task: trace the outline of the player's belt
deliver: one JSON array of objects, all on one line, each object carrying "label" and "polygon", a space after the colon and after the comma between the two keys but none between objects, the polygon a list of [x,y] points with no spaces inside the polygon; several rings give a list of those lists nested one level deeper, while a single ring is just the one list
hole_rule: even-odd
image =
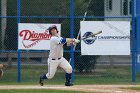
[{"label": "player's belt", "polygon": [[61,58],[54,59],[54,58],[51,60],[60,60]]}]

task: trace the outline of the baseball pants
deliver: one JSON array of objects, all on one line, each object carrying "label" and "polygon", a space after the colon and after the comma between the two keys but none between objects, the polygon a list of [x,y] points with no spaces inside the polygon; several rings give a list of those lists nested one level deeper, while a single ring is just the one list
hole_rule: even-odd
[{"label": "baseball pants", "polygon": [[64,69],[66,73],[72,73],[72,68],[68,61],[63,57],[60,58],[62,59],[53,60],[50,58],[48,58],[48,73],[46,75],[47,78],[49,79],[53,78],[57,69],[57,67],[60,67]]}]

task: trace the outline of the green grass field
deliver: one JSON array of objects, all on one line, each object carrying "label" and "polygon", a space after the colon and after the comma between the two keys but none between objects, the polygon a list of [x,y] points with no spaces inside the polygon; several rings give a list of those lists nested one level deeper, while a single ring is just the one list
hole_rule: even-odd
[{"label": "green grass field", "polygon": [[[111,85],[109,84],[118,85],[116,84],[121,85],[119,84],[125,85],[123,84],[127,85],[128,83],[128,85],[132,84],[131,79],[131,68],[129,67],[122,67],[124,68],[118,67],[120,68],[117,67],[113,68],[96,68],[96,70],[95,71],[86,73],[87,72],[82,73],[76,72],[74,74],[74,85],[94,85],[98,84],[97,85],[101,84],[106,85]],[[29,66],[21,66],[21,83],[17,82],[17,70],[15,66],[14,66],[11,68],[4,68],[4,75],[2,79],[0,81],[0,85],[17,85],[18,88],[18,85],[39,85],[38,80],[39,82],[39,76],[43,73],[47,73],[47,67],[45,66],[39,67],[41,66],[31,66],[27,65]],[[81,92],[77,90],[78,91],[62,90],[61,90],[43,89],[2,89],[4,90],[0,90],[0,93],[28,93],[49,93],[92,93],[90,92]],[[58,69],[58,70],[56,73],[56,74],[52,80],[46,80],[45,83],[46,87],[48,85],[64,85],[65,79],[65,73],[62,69]],[[138,87],[129,87],[125,89],[136,90],[140,90],[140,88]],[[140,75],[138,72],[136,75],[137,80],[137,84],[139,84],[140,78],[139,79]],[[98,92],[91,92],[94,93],[100,93]]]},{"label": "green grass field", "polygon": [[[92,72],[86,73],[87,72],[81,73],[75,72],[74,75],[74,84],[78,85],[85,84],[131,84],[131,67],[119,68],[115,67],[117,68],[109,68],[99,69],[99,68]],[[19,83],[17,81],[17,68],[15,67],[9,68],[5,68],[4,71],[4,75],[2,79],[0,81],[1,86],[2,84],[36,84],[34,85],[38,84],[39,78],[39,76],[43,73],[47,73],[47,67],[45,66],[42,67],[38,66],[22,66],[21,69],[21,82]],[[65,79],[65,73],[61,68],[61,70],[59,69],[56,73],[56,74],[53,79],[45,81],[45,84],[52,85],[59,84],[64,85]],[[139,83],[140,79],[140,74],[136,74],[137,83]]]},{"label": "green grass field", "polygon": [[[27,90],[23,89],[17,89],[19,90],[15,89],[11,89],[13,90],[0,90],[0,93],[92,93],[90,92],[83,92],[75,91],[71,91],[57,90],[43,89],[25,89]],[[96,92],[91,92],[94,93],[98,93]]]}]

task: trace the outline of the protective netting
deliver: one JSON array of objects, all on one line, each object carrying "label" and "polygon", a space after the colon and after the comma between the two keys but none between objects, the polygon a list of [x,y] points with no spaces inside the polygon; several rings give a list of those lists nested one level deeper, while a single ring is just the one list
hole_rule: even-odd
[{"label": "protective netting", "polygon": [[[53,23],[57,23],[61,24],[61,37],[69,37],[73,36],[76,38],[79,32],[80,28],[80,21],[84,20],[85,21],[131,21],[132,7],[132,0],[74,0],[74,6],[72,9],[71,0],[7,0],[7,7],[6,11],[7,13],[5,17],[1,15],[1,25],[0,23],[1,28],[6,24],[5,29],[0,30],[0,39],[1,37],[0,46],[1,50],[0,55],[0,62],[6,66],[2,69],[4,70],[4,75],[0,82],[4,82],[2,83],[9,82],[15,82],[20,79],[21,82],[27,82],[38,83],[39,77],[42,73],[47,73],[48,69],[47,64],[48,55],[49,51],[25,51],[27,50],[22,51],[18,51],[18,23]],[[116,83],[130,83],[132,78],[132,73],[131,69],[132,59],[131,55],[127,56],[107,56],[109,55],[103,56],[91,56],[87,55],[85,56],[81,55],[81,46],[79,42],[76,47],[74,54],[74,60],[73,58],[74,66],[74,80],[75,84],[104,84],[109,83],[107,84]],[[65,82],[64,71],[59,67],[53,79],[46,82],[48,84],[62,84]],[[70,47],[64,46],[64,57],[69,61],[71,54]],[[5,23],[2,23],[2,19],[6,19],[6,21],[3,21]],[[4,11],[1,7],[0,12]],[[17,1],[21,1],[18,5]],[[135,77],[139,77],[138,73]],[[17,16],[17,14],[20,15],[21,16]],[[71,14],[74,13],[74,15]]]}]

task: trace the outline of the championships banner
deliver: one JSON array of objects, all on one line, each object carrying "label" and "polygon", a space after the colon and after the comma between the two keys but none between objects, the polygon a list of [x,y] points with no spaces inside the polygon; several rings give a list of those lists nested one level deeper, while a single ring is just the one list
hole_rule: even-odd
[{"label": "championships banner", "polygon": [[54,25],[56,25],[58,29],[59,33],[60,36],[61,26],[60,24],[48,24],[32,23],[19,23],[18,26],[18,49],[25,50],[49,50],[50,48],[50,43],[49,45],[50,41],[49,41],[51,37],[51,36],[48,31],[47,29],[51,26]]},{"label": "championships banner", "polygon": [[81,36],[81,54],[84,55],[130,55],[130,22],[128,21],[82,21],[80,22]]}]

